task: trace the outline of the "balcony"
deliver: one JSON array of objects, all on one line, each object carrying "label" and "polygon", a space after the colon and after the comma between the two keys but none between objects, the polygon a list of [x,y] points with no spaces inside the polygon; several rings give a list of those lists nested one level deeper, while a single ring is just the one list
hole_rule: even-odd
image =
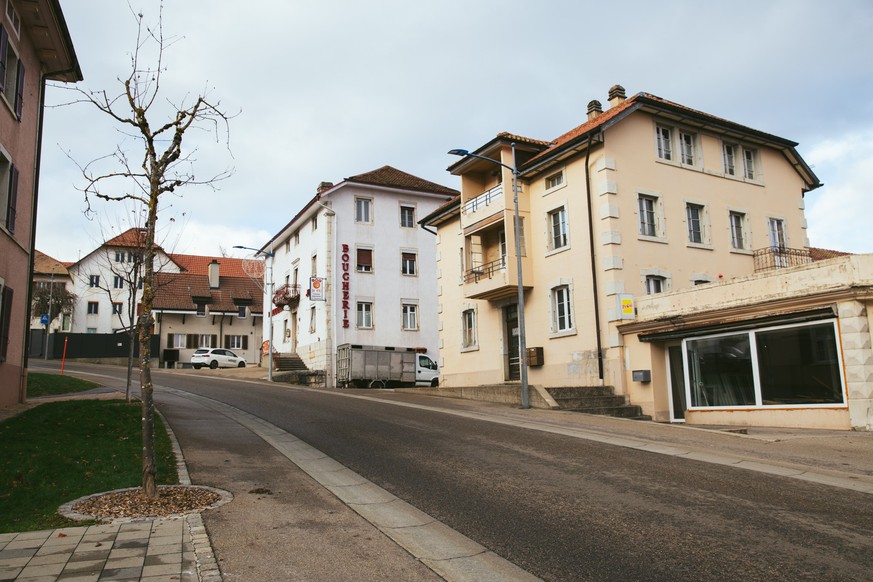
[{"label": "balcony", "polygon": [[764,272],[776,269],[786,268],[809,264],[812,260],[808,249],[796,249],[776,246],[755,250],[753,254],[754,258],[755,273]]},{"label": "balcony", "polygon": [[280,287],[274,292],[272,301],[275,306],[282,308],[287,307],[294,307],[299,303],[300,297],[300,286],[295,284],[287,284]]},{"label": "balcony", "polygon": [[503,186],[499,183],[498,185],[480,194],[464,203],[461,208],[461,221],[462,227],[466,228],[481,222],[500,213],[507,208]]}]

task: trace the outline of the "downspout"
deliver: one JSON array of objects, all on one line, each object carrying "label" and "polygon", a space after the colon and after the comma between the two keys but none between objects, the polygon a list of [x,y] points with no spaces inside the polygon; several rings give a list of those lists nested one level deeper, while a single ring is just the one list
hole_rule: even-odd
[{"label": "downspout", "polygon": [[332,279],[334,275],[332,268],[333,254],[336,244],[332,219],[337,214],[329,207],[316,199],[316,204],[324,208],[327,221],[326,230],[326,244],[325,259],[326,263],[325,292],[326,340],[325,383],[325,388],[336,388],[335,377],[335,370],[336,362],[333,344],[334,333],[332,312],[333,306],[332,296],[333,290]]},{"label": "downspout", "polygon": [[596,337],[596,344],[599,378],[602,384],[604,377],[604,368],[602,348],[601,329],[597,276],[596,260],[595,255],[595,240],[593,226],[593,214],[589,164],[591,148],[591,143],[593,134],[589,134],[586,144],[585,171],[585,177],[586,193],[588,209],[588,218],[591,274]]}]

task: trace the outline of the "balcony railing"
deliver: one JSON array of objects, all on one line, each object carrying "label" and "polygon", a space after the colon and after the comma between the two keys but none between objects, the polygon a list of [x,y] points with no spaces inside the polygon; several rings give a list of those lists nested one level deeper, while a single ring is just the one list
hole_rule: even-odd
[{"label": "balcony railing", "polygon": [[793,267],[801,265],[808,264],[812,262],[808,249],[796,249],[784,247],[768,247],[761,249],[755,250],[753,254],[754,258],[754,262],[755,272],[761,272],[776,269]]},{"label": "balcony railing", "polygon": [[471,214],[491,204],[495,199],[502,199],[503,195],[503,188],[502,183],[494,187],[470,200],[463,205],[462,210],[462,214]]},{"label": "balcony railing", "polygon": [[279,307],[294,306],[298,304],[300,299],[300,286],[295,284],[287,284],[278,288],[273,295],[273,304]]},{"label": "balcony railing", "polygon": [[506,257],[505,256],[493,261],[479,265],[469,270],[465,271],[464,276],[464,283],[476,282],[482,279],[490,279],[495,273],[503,271],[506,267]]}]

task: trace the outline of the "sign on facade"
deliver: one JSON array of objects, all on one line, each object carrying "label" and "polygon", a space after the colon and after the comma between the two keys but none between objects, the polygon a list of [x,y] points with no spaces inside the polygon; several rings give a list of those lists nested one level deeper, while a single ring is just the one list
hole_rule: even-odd
[{"label": "sign on facade", "polygon": [[312,301],[325,301],[325,296],[324,292],[325,282],[324,278],[318,277],[310,277],[309,299]]}]

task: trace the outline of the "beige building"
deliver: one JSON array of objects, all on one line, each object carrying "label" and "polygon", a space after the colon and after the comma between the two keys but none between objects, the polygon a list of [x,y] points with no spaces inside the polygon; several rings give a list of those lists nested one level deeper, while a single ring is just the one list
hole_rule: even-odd
[{"label": "beige building", "polygon": [[[637,320],[620,326],[626,353],[625,383],[630,398],[660,421],[683,421],[694,424],[873,430],[873,322],[870,315],[873,304],[873,255],[843,256],[785,269],[775,268],[752,276],[742,277],[703,287],[644,297],[636,300]],[[650,371],[650,382],[634,380],[634,371]]]},{"label": "beige building", "polygon": [[588,121],[551,141],[540,141],[503,133],[448,168],[461,179],[461,197],[425,217],[422,224],[438,231],[441,386],[503,385],[507,391],[517,390],[520,366],[512,169],[517,169],[526,341],[531,356],[529,382],[540,387],[611,386],[634,401],[641,398],[647,412],[653,412],[654,398],[634,392],[628,379],[628,354],[619,325],[634,318],[634,301],[650,295],[715,285],[727,280],[746,277],[767,266],[785,267],[809,261],[803,195],[821,184],[796,150],[796,143],[644,93],[627,98],[621,86],[612,87],[606,111],[597,100],[588,104]]}]

